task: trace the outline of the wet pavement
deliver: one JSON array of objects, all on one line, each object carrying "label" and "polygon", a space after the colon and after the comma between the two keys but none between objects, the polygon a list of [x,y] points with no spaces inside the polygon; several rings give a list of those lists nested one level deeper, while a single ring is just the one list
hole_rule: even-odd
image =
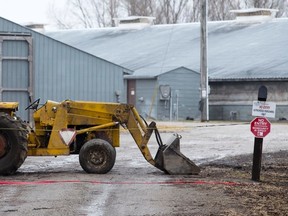
[{"label": "wet pavement", "polygon": [[[79,164],[77,155],[55,157],[28,157],[15,176],[0,176],[0,215],[107,215],[210,215],[223,207],[221,200],[226,204],[230,202],[232,206],[237,205],[226,196],[223,190],[223,186],[215,187],[211,190],[212,184],[207,175],[177,176],[167,175],[146,162],[129,133],[126,131],[121,134],[121,147],[117,148],[117,153],[115,166],[108,174],[102,175],[86,174]],[[228,156],[232,156],[253,153],[254,138],[248,123],[198,123],[190,122],[180,123],[160,122],[158,126],[164,142],[170,137],[171,133],[176,132],[182,135],[181,144],[181,152],[197,164],[201,164]],[[272,123],[271,133],[264,139],[263,152],[271,152],[283,150],[288,150],[288,138],[286,132],[286,124]],[[151,152],[155,155],[158,147],[153,135],[149,144]]]}]

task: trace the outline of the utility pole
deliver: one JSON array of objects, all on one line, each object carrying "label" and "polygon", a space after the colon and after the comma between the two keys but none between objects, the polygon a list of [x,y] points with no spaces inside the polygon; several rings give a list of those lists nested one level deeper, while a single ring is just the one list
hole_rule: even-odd
[{"label": "utility pole", "polygon": [[201,113],[201,121],[209,121],[209,104],[208,95],[209,91],[208,82],[208,78],[207,57],[207,24],[208,4],[208,0],[202,0],[201,3],[201,25],[200,30],[201,36],[200,55],[201,57],[200,61],[201,67],[200,65],[201,83],[200,82],[201,96],[200,107]]}]

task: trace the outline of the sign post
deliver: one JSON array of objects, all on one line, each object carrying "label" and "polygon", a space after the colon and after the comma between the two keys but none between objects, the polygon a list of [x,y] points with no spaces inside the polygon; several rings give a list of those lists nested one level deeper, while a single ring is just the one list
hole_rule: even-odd
[{"label": "sign post", "polygon": [[[262,156],[263,139],[270,131],[271,124],[270,123],[265,117],[258,117],[251,121],[251,123],[250,128],[252,133],[255,135],[254,146],[253,160],[252,171],[252,180],[256,181],[260,181],[261,162]],[[261,86],[258,91],[258,101],[266,101],[267,97],[267,89],[265,86]]]}]

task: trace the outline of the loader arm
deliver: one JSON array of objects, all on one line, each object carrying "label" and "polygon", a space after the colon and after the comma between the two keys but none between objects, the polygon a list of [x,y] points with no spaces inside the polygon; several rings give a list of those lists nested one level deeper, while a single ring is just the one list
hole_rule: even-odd
[{"label": "loader arm", "polygon": [[[142,153],[145,159],[151,164],[157,168],[167,173],[176,175],[181,174],[199,174],[200,169],[197,165],[184,155],[180,151],[180,142],[181,136],[177,134],[173,134],[169,141],[165,145],[163,144],[155,122],[152,122],[148,125],[142,120],[136,109],[133,105],[121,104],[115,111],[115,116],[117,120],[124,128],[128,129],[138,147]],[[153,132],[154,131],[156,136],[159,147],[156,155],[154,159],[151,154],[147,144]]]},{"label": "loader arm", "polygon": [[148,126],[144,124],[135,107],[129,106],[131,107],[126,110],[128,112],[124,119],[122,118],[118,119],[120,123],[125,129],[129,130],[130,133],[138,147],[147,161],[154,166],[155,166],[155,162],[153,158],[147,145],[150,138],[153,132],[156,128],[156,124],[155,122],[151,122],[149,126]]}]

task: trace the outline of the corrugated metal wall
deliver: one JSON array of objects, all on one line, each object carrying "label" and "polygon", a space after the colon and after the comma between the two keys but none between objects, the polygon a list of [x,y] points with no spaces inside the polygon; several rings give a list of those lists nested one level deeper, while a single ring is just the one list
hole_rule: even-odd
[{"label": "corrugated metal wall", "polygon": [[61,43],[59,43],[49,38],[38,35],[34,37],[35,45],[35,53],[34,57],[35,67],[35,92],[45,99],[62,100],[68,99],[79,100],[92,100],[116,102],[115,90],[119,90],[123,93],[123,69],[118,66],[80,51]]},{"label": "corrugated metal wall", "polygon": [[[200,74],[185,68],[178,68],[178,69],[165,73],[161,75],[154,79],[137,79],[136,84],[136,107],[140,114],[144,117],[151,117],[160,120],[183,120],[188,117],[196,119],[199,119],[200,115],[200,112],[198,108],[200,94],[199,92]],[[166,85],[170,87],[171,91],[171,97],[167,100],[163,100],[159,98],[161,93],[159,87],[162,85]]]},{"label": "corrugated metal wall", "polygon": [[[2,18],[0,18],[0,33],[9,34],[25,35],[30,34],[33,40],[33,71],[34,77],[32,77],[34,84],[34,99],[41,98],[42,103],[49,99],[59,101],[67,99],[78,100],[87,100],[117,102],[115,91],[124,93],[124,87],[123,74],[125,68],[101,59],[55,40],[39,33],[31,30]],[[23,71],[22,75],[11,73],[4,74],[5,82],[2,81],[0,88],[7,86],[22,88],[30,77],[28,79],[26,71],[28,66],[15,60],[9,67],[3,61],[2,68],[6,68],[8,72],[15,69]],[[22,55],[27,55],[27,45],[15,42],[10,46],[3,44],[5,50],[11,55],[15,53]],[[21,97],[15,97],[10,95],[9,97],[2,97],[0,100],[11,99],[9,100],[23,98]],[[27,104],[28,98],[20,101],[21,104]]]},{"label": "corrugated metal wall", "polygon": [[[182,67],[172,71],[163,74],[158,77],[158,82],[159,86],[162,85],[169,85],[171,88],[171,100],[167,102],[167,101],[163,100],[159,100],[159,94],[158,97],[159,102],[158,105],[158,118],[160,119],[183,120],[187,118],[187,117],[195,119],[199,119],[200,114],[198,105],[199,105],[200,94],[199,92],[200,74]],[[172,104],[169,103],[172,102]]]}]

